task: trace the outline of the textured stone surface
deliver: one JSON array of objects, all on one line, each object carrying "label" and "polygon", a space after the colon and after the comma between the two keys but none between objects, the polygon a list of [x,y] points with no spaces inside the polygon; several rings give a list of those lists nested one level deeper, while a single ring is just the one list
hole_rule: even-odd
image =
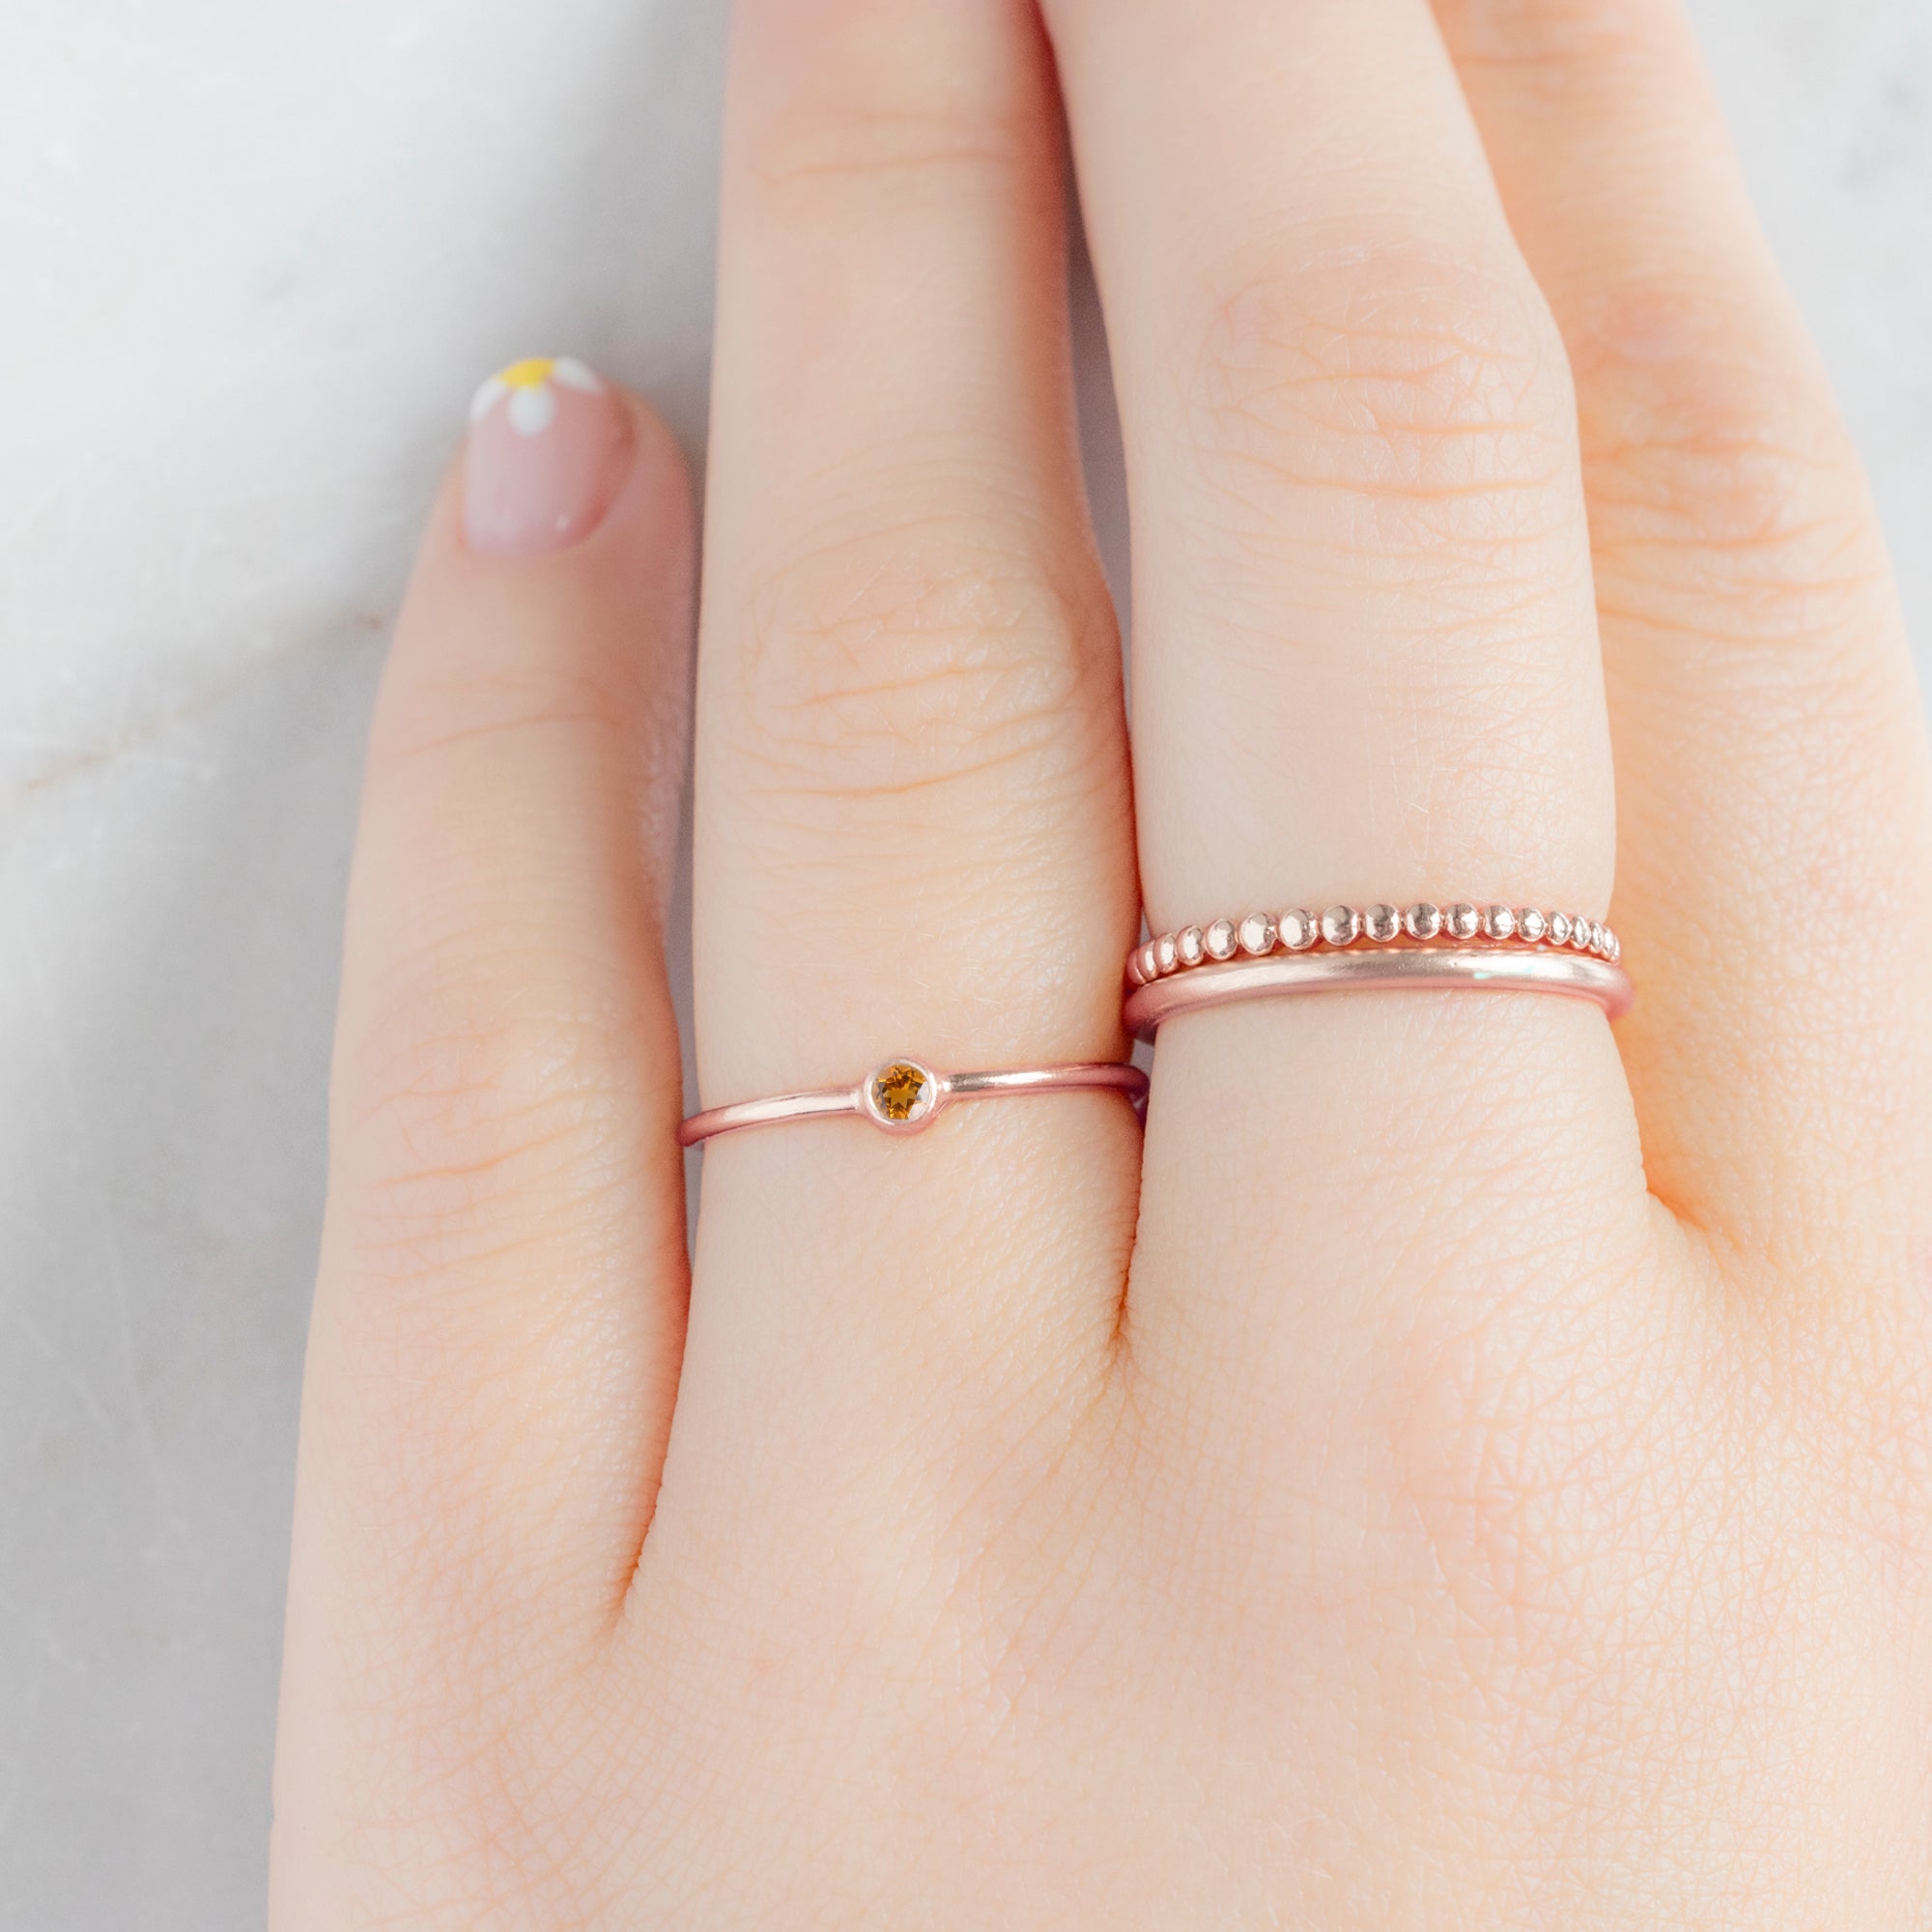
[{"label": "textured stone surface", "polygon": [[[572,351],[653,392],[695,451],[702,433],[723,13],[719,0],[549,0],[539,26],[507,0],[332,0],[327,8],[264,7],[254,0],[17,8],[1,71],[4,464],[0,464],[0,1927],[29,1932],[209,1932],[259,1923],[297,1378],[321,1201],[324,1067],[361,732],[416,520],[479,376],[520,354]],[[1932,0],[1697,0],[1697,13],[1773,237],[1819,334],[1873,471],[1921,641],[1932,630]],[[1110,425],[1095,412],[1096,501],[1118,578],[1122,502]],[[1089,306],[1088,397],[1104,393]]]}]

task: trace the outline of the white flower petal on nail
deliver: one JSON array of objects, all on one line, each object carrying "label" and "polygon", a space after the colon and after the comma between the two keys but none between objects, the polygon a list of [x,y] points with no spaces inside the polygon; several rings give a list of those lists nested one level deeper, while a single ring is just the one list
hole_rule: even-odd
[{"label": "white flower petal on nail", "polygon": [[509,393],[509,387],[499,374],[489,377],[476,390],[469,406],[469,420],[478,422],[499,399]]},{"label": "white flower petal on nail", "polygon": [[506,417],[514,431],[524,436],[539,436],[556,420],[558,386],[588,395],[601,395],[607,390],[604,383],[587,364],[575,357],[526,357],[509,364],[485,381],[471,401],[471,422],[479,421],[507,397]]},{"label": "white flower petal on nail", "polygon": [[531,436],[539,434],[550,426],[556,414],[555,393],[547,382],[531,387],[518,387],[511,393],[507,413],[511,427],[521,435]]}]

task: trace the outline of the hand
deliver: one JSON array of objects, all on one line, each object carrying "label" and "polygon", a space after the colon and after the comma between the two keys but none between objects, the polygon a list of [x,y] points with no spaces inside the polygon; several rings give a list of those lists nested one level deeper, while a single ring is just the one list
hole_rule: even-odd
[{"label": "hand", "polygon": [[[1535,994],[1378,992],[1226,1006],[1162,1032],[1147,1130],[1109,1094],[977,1103],[900,1142],[850,1122],[794,1123],[714,1142],[687,1298],[677,1046],[661,956],[685,723],[689,510],[676,456],[646,410],[567,365],[494,387],[427,535],[377,717],[352,904],[335,1086],[331,1199],[308,1370],[278,1773],[273,1910],[279,1932],[522,1927],[1923,1927],[1932,1921],[1932,786],[1881,542],[1851,451],[1747,208],[1682,22],[1663,1],[1093,0],[740,0],[733,57],[696,741],[697,1044],[707,1103],[851,1080],[895,1050],[958,1068],[1119,1058],[1121,962],[1139,930],[1261,908],[1471,897],[1614,917],[1639,1003],[1614,1035],[1595,1008]],[[1133,785],[1113,621],[1085,522],[1069,390],[1058,88],[1063,90],[1113,350],[1134,508]]]}]

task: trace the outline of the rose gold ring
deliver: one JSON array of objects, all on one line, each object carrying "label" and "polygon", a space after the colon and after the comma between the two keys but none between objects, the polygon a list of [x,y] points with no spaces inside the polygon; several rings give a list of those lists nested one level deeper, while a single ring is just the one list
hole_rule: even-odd
[{"label": "rose gold ring", "polygon": [[678,1130],[679,1145],[689,1147],[731,1131],[813,1118],[857,1117],[894,1134],[923,1131],[952,1100],[1081,1090],[1115,1090],[1138,1104],[1148,1093],[1148,1078],[1142,1070],[1124,1063],[1073,1064],[1027,1069],[941,1074],[906,1057],[887,1061],[854,1087],[808,1091],[706,1109],[684,1120]]},{"label": "rose gold ring", "polygon": [[1621,944],[1612,927],[1579,914],[1463,901],[1446,904],[1421,902],[1403,908],[1384,903],[1359,907],[1338,903],[1319,913],[1306,908],[1220,919],[1152,937],[1128,955],[1125,978],[1130,989],[1175,975],[1239,957],[1265,957],[1277,952],[1295,953],[1392,948],[1398,950],[1439,942],[1450,947],[1492,944],[1589,954],[1615,966],[1621,959]]},{"label": "rose gold ring", "polygon": [[1634,996],[1623,968],[1600,957],[1493,945],[1468,948],[1419,948],[1360,952],[1339,951],[1278,954],[1187,970],[1136,987],[1126,998],[1122,1016],[1135,1037],[1151,1040],[1161,1023],[1179,1011],[1254,998],[1378,988],[1469,989],[1551,993],[1593,1001],[1613,1020],[1627,1010]]}]

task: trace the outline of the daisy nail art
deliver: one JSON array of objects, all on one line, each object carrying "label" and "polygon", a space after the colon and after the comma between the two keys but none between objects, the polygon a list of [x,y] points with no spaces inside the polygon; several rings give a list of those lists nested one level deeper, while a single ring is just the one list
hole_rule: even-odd
[{"label": "daisy nail art", "polygon": [[565,357],[530,357],[512,363],[484,382],[472,398],[465,469],[464,523],[470,549],[498,555],[534,554],[565,549],[586,538],[603,518],[623,480],[630,457],[630,419],[621,398],[580,359]]},{"label": "daisy nail art", "polygon": [[479,423],[501,399],[508,398],[506,415],[511,427],[523,435],[535,436],[547,430],[557,418],[556,385],[592,395],[603,393],[604,384],[588,366],[575,357],[525,357],[491,376],[478,387],[470,406],[470,421]]}]

